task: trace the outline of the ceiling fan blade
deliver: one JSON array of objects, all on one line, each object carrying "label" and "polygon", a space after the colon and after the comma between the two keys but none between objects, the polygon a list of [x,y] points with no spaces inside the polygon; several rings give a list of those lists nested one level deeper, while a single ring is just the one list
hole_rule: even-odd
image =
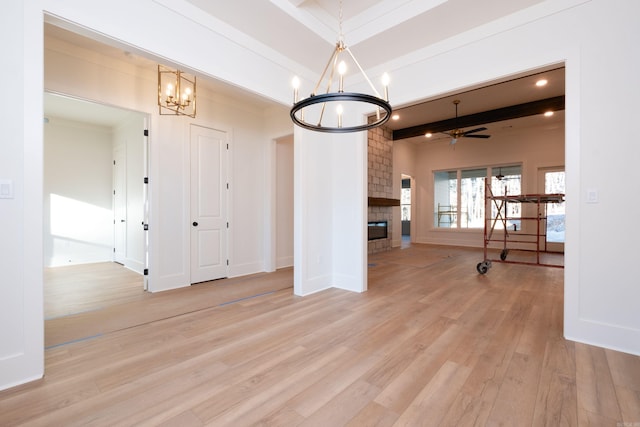
[{"label": "ceiling fan blade", "polygon": [[487,130],[487,128],[485,127],[481,127],[470,130],[464,132],[465,137],[467,134],[474,133],[481,131]]},{"label": "ceiling fan blade", "polygon": [[473,138],[490,138],[490,135],[477,135],[473,134],[471,135],[463,135],[464,137]]}]

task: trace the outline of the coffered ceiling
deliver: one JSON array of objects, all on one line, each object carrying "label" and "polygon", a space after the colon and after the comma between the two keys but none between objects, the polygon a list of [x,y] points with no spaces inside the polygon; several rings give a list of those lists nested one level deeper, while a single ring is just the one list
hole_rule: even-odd
[{"label": "coffered ceiling", "polygon": [[[204,22],[231,38],[238,38],[238,43],[251,43],[254,50],[263,47],[260,54],[284,57],[314,73],[321,73],[340,33],[341,22],[345,42],[353,52],[364,69],[383,67],[413,52],[454,39],[464,39],[465,35],[491,26],[502,20],[519,20],[515,16],[524,11],[530,12],[528,18],[552,12],[553,2],[537,0],[392,0],[207,0],[153,0],[199,22]],[[534,75],[548,74],[549,85],[541,90],[532,89],[531,80],[537,77],[513,76],[508,81],[495,82],[482,88],[470,88],[458,93],[443,94],[436,99],[418,100],[413,105],[393,106],[400,118],[387,124],[394,130],[435,122],[454,117],[455,111],[452,101],[460,98],[459,113],[462,116],[556,96],[564,96],[564,70],[556,66],[529,72]],[[154,58],[141,58],[51,25],[45,25],[45,38],[76,44],[96,52],[154,64]],[[260,107],[275,105],[271,101],[222,82],[209,79],[198,84],[209,84],[216,91],[239,97]],[[503,123],[500,127],[541,125],[530,116],[526,121]],[[554,121],[563,121],[561,113],[543,123],[548,126]],[[584,0],[570,0],[561,7],[566,7]],[[340,15],[342,2],[342,20]]]},{"label": "coffered ceiling", "polygon": [[322,69],[340,33],[340,4],[342,3],[342,28],[346,45],[352,50],[365,70],[384,64],[396,58],[482,26],[516,12],[543,2],[543,0],[415,0],[318,0],[187,0],[191,5],[247,35],[311,70]]}]

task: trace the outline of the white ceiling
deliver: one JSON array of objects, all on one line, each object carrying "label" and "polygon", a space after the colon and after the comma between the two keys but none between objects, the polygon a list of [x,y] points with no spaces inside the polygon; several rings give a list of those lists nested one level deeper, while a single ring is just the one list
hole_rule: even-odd
[{"label": "white ceiling", "polygon": [[[342,4],[342,26],[345,44],[353,51],[362,66],[366,70],[443,40],[465,32],[542,2],[543,0],[343,0]],[[338,38],[340,23],[340,0],[185,0],[194,6],[311,70],[322,70]]]},{"label": "white ceiling", "polygon": [[96,103],[51,93],[45,93],[44,98],[44,111],[45,121],[59,118],[87,123],[108,128],[114,128],[128,120],[132,116],[140,113],[135,112],[116,107]]},{"label": "white ceiling", "polygon": [[[410,53],[491,23],[504,17],[543,2],[542,0],[419,0],[343,0],[342,5],[342,28],[346,45],[351,49],[365,70],[383,65]],[[215,22],[221,22],[300,65],[319,74],[326,64],[340,32],[340,0],[156,0],[160,3],[180,9],[180,3],[191,6],[189,13],[205,13]],[[400,121],[388,123],[393,128],[400,128],[454,117],[453,99],[461,99],[459,114],[464,115],[564,94],[564,72],[554,75],[545,91],[531,92],[530,81],[516,78],[508,87],[493,84],[482,90],[467,90],[463,93],[445,94],[435,100],[423,100],[412,106],[403,106],[397,110],[401,116]],[[98,52],[155,68],[155,58],[143,58],[47,24],[45,28],[45,40],[61,40]],[[273,102],[228,84],[210,79],[200,79],[198,85],[209,85],[212,90],[266,109]],[[48,100],[46,114],[60,115],[52,109],[57,105],[69,107],[69,100]],[[521,125],[538,125],[530,118]],[[563,120],[563,114],[557,114],[549,123],[553,120]],[[100,112],[102,119],[110,115]],[[86,114],[89,108],[79,108]],[[550,70],[539,70],[531,73],[546,72]]]}]

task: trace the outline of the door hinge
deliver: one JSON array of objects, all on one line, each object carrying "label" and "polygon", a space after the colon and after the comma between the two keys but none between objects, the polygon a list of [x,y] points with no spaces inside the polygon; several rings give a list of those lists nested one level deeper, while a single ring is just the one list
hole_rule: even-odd
[{"label": "door hinge", "polygon": [[143,275],[147,276],[149,272],[147,268],[145,268],[143,272]]},{"label": "door hinge", "polygon": [[226,223],[226,228],[229,228],[229,222]]},{"label": "door hinge", "polygon": [[227,266],[229,265],[229,261],[227,258],[226,262]]},{"label": "door hinge", "polygon": [[144,177],[143,182],[145,183],[143,184],[147,184],[149,183],[149,179],[148,177]]},{"label": "door hinge", "polygon": [[148,231],[149,227],[148,228],[148,224],[144,224],[143,227],[144,231]]},{"label": "door hinge", "polygon": [[113,252],[115,253],[116,252],[116,248],[113,248]]},{"label": "door hinge", "polygon": [[113,165],[116,165],[116,160],[113,160]]},{"label": "door hinge", "polygon": [[145,137],[150,135],[149,134],[149,133],[148,129],[144,129],[143,134]]},{"label": "door hinge", "polygon": [[228,191],[229,187],[229,183],[226,183],[226,188]]},{"label": "door hinge", "polygon": [[226,149],[229,150],[229,145],[227,142],[226,147]]}]

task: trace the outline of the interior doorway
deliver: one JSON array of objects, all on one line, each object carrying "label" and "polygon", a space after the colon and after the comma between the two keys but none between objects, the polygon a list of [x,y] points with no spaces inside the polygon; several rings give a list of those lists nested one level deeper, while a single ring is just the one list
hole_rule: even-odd
[{"label": "interior doorway", "polygon": [[96,309],[87,294],[89,287],[100,283],[101,292],[108,292],[109,281],[101,276],[102,265],[118,263],[120,268],[129,272],[127,281],[135,293],[143,293],[145,288],[144,271],[147,267],[147,238],[144,224],[147,217],[147,195],[144,178],[147,173],[148,144],[145,130],[148,122],[147,114],[113,107],[54,93],[44,93],[44,172],[43,229],[45,280],[55,268],[55,290],[45,281],[45,317],[49,319],[62,315],[68,316],[76,312]]}]

